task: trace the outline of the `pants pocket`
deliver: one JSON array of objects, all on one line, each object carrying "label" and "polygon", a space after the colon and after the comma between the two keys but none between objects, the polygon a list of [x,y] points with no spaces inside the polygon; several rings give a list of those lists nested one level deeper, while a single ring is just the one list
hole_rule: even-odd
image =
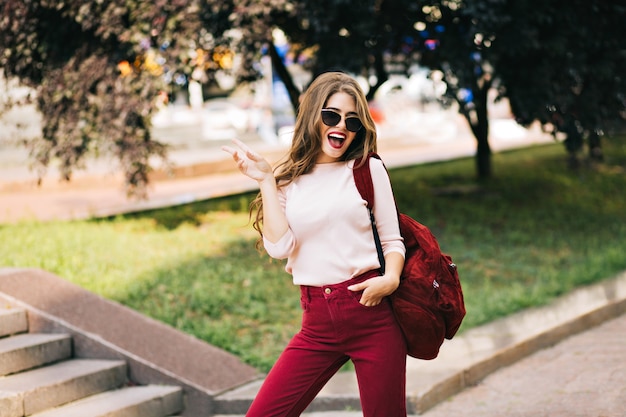
[{"label": "pants pocket", "polygon": [[357,307],[368,310],[373,310],[379,308],[384,308],[386,303],[388,303],[387,298],[388,297],[384,297],[378,305],[374,306],[366,306],[360,303],[361,298],[363,293],[363,291],[358,291],[354,292],[350,292],[352,300],[359,306]]}]

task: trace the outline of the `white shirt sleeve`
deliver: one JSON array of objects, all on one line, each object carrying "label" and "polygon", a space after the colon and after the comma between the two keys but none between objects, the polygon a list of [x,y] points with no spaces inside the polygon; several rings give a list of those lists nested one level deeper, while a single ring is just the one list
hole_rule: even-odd
[{"label": "white shirt sleeve", "polygon": [[[264,247],[269,256],[276,259],[286,259],[292,252],[296,244],[296,240],[293,232],[290,226],[285,233],[277,242],[273,243],[268,240],[263,235],[263,241]],[[284,213],[286,202],[285,188],[279,188],[278,192],[278,196],[281,207]]]}]

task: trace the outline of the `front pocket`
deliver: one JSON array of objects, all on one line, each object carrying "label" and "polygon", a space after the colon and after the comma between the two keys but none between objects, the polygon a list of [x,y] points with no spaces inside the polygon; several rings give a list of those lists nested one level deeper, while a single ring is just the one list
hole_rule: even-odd
[{"label": "front pocket", "polygon": [[379,304],[375,306],[366,306],[360,303],[361,298],[363,293],[363,291],[359,291],[353,292],[351,290],[351,299],[356,303],[357,303],[359,307],[364,309],[371,310],[382,307],[384,307],[387,302],[387,297],[383,298]]}]

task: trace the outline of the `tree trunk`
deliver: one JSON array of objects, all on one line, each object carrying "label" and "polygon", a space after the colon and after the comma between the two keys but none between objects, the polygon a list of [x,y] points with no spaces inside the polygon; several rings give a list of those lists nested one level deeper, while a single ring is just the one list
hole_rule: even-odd
[{"label": "tree trunk", "polygon": [[468,122],[477,142],[477,151],[475,157],[475,162],[478,179],[482,180],[491,178],[492,174],[491,154],[492,154],[489,142],[489,124],[487,100],[490,83],[486,83],[482,88],[477,88],[473,91],[474,97],[474,109],[468,110],[463,103],[458,103],[461,105],[462,113]]},{"label": "tree trunk", "polygon": [[569,169],[574,170],[579,170],[581,163],[579,159],[579,154],[583,147],[584,142],[583,137],[578,127],[574,118],[570,115],[566,115],[563,130],[566,135],[566,138],[563,143],[568,153],[567,164]]},{"label": "tree trunk", "polygon": [[491,151],[488,139],[488,134],[484,134],[483,136],[477,138],[476,166],[478,178],[482,180],[486,179],[491,178],[492,174],[491,159]]},{"label": "tree trunk", "polygon": [[388,73],[385,68],[383,55],[379,50],[376,54],[375,70],[376,72],[377,82],[374,86],[370,86],[370,88],[367,94],[366,98],[368,102],[372,101],[377,91],[383,83],[387,81],[389,77]]},{"label": "tree trunk", "polygon": [[294,115],[297,115],[299,107],[299,99],[301,93],[295,85],[292,77],[283,62],[273,42],[269,42],[269,51],[273,69],[277,74],[285,86],[289,95],[290,101],[294,111]]},{"label": "tree trunk", "polygon": [[588,142],[589,157],[592,162],[602,162],[604,158],[603,157],[603,152],[601,144],[601,138],[596,130],[593,130],[589,133]]}]

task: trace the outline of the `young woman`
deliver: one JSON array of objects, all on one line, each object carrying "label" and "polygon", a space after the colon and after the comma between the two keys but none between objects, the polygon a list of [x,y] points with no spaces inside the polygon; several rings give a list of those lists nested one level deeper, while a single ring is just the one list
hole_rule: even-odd
[{"label": "young woman", "polygon": [[302,97],[291,148],[285,160],[274,171],[267,161],[240,141],[235,140],[236,147],[223,147],[236,162],[240,171],[258,182],[260,192],[256,202],[257,215],[254,226],[261,234],[263,245],[270,256],[279,259],[287,259],[286,270],[301,289],[302,327],[289,343],[270,372],[247,413],[247,417],[294,417],[300,415],[332,376],[350,359],[354,363],[364,417],[405,417],[406,345],[386,297],[397,289],[404,261],[405,249],[400,233],[396,209],[389,179],[383,164],[375,158],[370,161],[375,195],[374,211],[386,263],[385,273],[381,274],[367,206],[356,188],[352,171],[355,161],[376,149],[376,129],[360,86],[352,77],[339,72],[323,73],[313,81]]}]

